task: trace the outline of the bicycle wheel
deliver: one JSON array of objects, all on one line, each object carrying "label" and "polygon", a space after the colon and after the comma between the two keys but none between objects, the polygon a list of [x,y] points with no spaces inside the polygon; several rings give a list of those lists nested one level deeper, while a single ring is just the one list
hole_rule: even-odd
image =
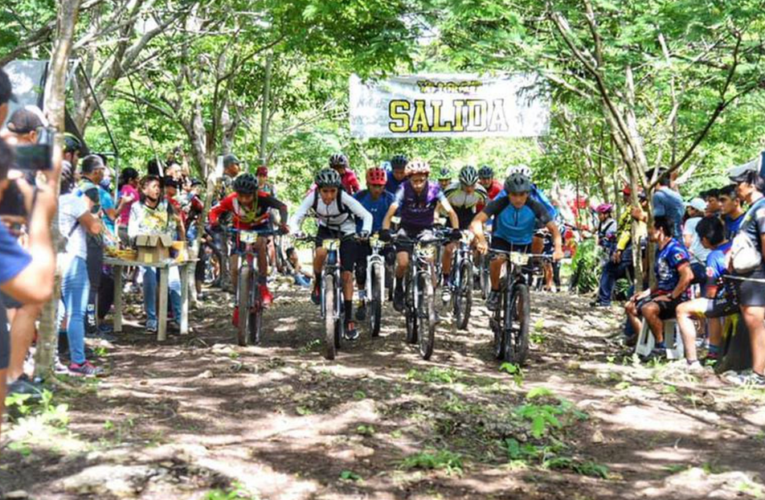
[{"label": "bicycle wheel", "polygon": [[419,326],[419,319],[417,315],[417,312],[414,307],[413,287],[411,281],[407,278],[406,287],[406,307],[405,311],[406,327],[406,342],[410,344],[414,344],[418,342]]},{"label": "bicycle wheel", "polygon": [[466,260],[461,264],[460,273],[460,279],[455,291],[455,315],[457,328],[463,330],[467,329],[472,307],[472,285],[474,277],[474,271],[472,262]]},{"label": "bicycle wheel", "polygon": [[481,295],[483,300],[486,300],[489,296],[491,284],[490,279],[489,264],[489,260],[485,255],[482,260],[482,264],[480,268],[480,277]]},{"label": "bicycle wheel", "polygon": [[262,321],[263,310],[260,296],[259,287],[253,285],[252,290],[250,303],[251,305],[251,309],[248,327],[249,327],[249,338],[248,340],[250,345],[259,345],[261,341]]},{"label": "bicycle wheel", "polygon": [[423,274],[419,276],[422,281],[421,286],[422,300],[419,306],[424,309],[425,316],[420,334],[419,343],[419,350],[421,357],[425,360],[429,360],[432,355],[434,348],[436,321],[435,296],[433,284],[431,276]]},{"label": "bicycle wheel", "polygon": [[325,358],[332,361],[336,355],[336,339],[335,339],[337,327],[336,308],[336,292],[334,280],[334,276],[328,275],[324,277],[323,287],[325,316]]},{"label": "bicycle wheel", "polygon": [[251,269],[247,266],[242,266],[239,271],[238,280],[237,301],[239,316],[237,335],[237,341],[238,345],[243,346],[247,344],[248,326],[250,319],[250,295],[249,291],[250,287]]},{"label": "bicycle wheel", "polygon": [[515,284],[505,305],[505,315],[503,328],[504,332],[504,360],[508,362],[520,365],[524,364],[528,353],[529,343],[530,301],[529,291],[527,285],[523,284]]},{"label": "bicycle wheel", "polygon": [[370,316],[369,314],[370,321],[371,337],[378,337],[380,333],[382,308],[382,296],[384,288],[384,279],[382,267],[378,264],[373,264],[370,275],[371,275],[371,279]]}]

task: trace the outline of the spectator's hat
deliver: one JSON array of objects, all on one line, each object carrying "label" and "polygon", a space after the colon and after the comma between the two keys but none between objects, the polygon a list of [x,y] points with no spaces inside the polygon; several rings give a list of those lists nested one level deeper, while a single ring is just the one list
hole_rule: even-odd
[{"label": "spectator's hat", "polygon": [[22,135],[30,133],[44,126],[44,120],[41,113],[37,110],[30,107],[23,107],[25,108],[20,108],[13,112],[7,124],[7,129],[15,134]]},{"label": "spectator's hat", "polygon": [[699,198],[693,198],[690,202],[686,202],[685,205],[687,207],[691,207],[700,212],[705,212],[707,207],[707,203],[703,199]]},{"label": "spectator's hat", "polygon": [[228,167],[232,165],[239,165],[240,163],[239,159],[233,154],[226,154],[223,159],[223,163],[224,167]]},{"label": "spectator's hat", "polygon": [[731,181],[735,183],[744,182],[748,180],[750,176],[749,172],[757,172],[759,165],[760,159],[759,157],[747,163],[733,168],[728,172],[728,176]]}]

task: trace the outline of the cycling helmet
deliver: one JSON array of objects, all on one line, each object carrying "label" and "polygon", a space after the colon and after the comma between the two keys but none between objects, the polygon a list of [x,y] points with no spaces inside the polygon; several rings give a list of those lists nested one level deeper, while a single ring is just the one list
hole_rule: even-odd
[{"label": "cycling helmet", "polygon": [[505,191],[509,194],[511,193],[515,194],[527,192],[531,192],[531,183],[529,178],[521,173],[514,173],[507,178],[505,182],[504,187]]},{"label": "cycling helmet", "polygon": [[480,169],[479,168],[478,175],[480,179],[493,179],[494,175],[493,169],[487,165],[483,165]]},{"label": "cycling helmet", "polygon": [[376,185],[380,185],[384,186],[387,181],[387,175],[386,171],[382,168],[378,167],[372,167],[367,170],[366,175],[366,181],[368,186]]},{"label": "cycling helmet", "polygon": [[452,174],[450,170],[446,167],[442,167],[439,171],[438,180],[449,180],[452,178]]},{"label": "cycling helmet", "polygon": [[407,176],[418,174],[423,174],[430,175],[430,167],[429,163],[423,160],[415,159],[407,164],[406,168],[406,172]]},{"label": "cycling helmet", "polygon": [[341,179],[339,174],[334,170],[330,168],[324,168],[317,173],[315,177],[315,183],[319,188],[330,187],[341,187]]},{"label": "cycling helmet", "polygon": [[64,152],[67,153],[74,152],[78,152],[78,153],[82,152],[82,143],[75,135],[68,133],[64,134]]},{"label": "cycling helmet", "polygon": [[329,166],[332,168],[343,167],[347,168],[349,165],[348,158],[344,154],[340,153],[335,153],[330,156],[329,161]]},{"label": "cycling helmet", "polygon": [[234,191],[239,194],[253,194],[257,193],[258,189],[258,182],[257,177],[250,173],[243,173],[235,178],[233,185]]},{"label": "cycling helmet", "polygon": [[602,203],[595,208],[596,213],[611,213],[613,209],[613,205],[609,203]]},{"label": "cycling helmet", "polygon": [[467,165],[462,168],[459,174],[459,180],[462,185],[467,186],[471,186],[475,185],[478,181],[478,173],[475,167],[470,165]]},{"label": "cycling helmet", "polygon": [[531,170],[528,166],[523,164],[518,165],[510,166],[507,171],[507,175],[510,176],[516,173],[522,174],[530,179],[531,177]]},{"label": "cycling helmet", "polygon": [[401,154],[397,154],[392,157],[390,161],[391,167],[395,170],[399,169],[403,169],[407,166],[408,160],[406,156]]}]

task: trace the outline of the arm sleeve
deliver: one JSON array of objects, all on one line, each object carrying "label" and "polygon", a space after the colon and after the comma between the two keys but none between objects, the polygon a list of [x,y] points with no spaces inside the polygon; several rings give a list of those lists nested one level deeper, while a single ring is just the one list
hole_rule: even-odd
[{"label": "arm sleeve", "polygon": [[280,221],[288,221],[288,216],[287,205],[281,201],[274,197],[268,194],[264,199],[269,205],[269,207],[278,210],[280,214]]},{"label": "arm sleeve", "polygon": [[227,212],[233,211],[233,197],[236,195],[234,194],[224,197],[219,204],[211,208],[208,217],[209,222],[213,225],[217,223],[220,216]]},{"label": "arm sleeve", "polygon": [[549,213],[546,208],[542,204],[538,202],[533,200],[529,200],[528,205],[533,211],[537,220],[543,225],[545,225],[552,221]]},{"label": "arm sleeve", "polygon": [[453,209],[450,202],[449,201],[446,196],[445,197],[441,191],[438,198],[441,205],[441,206],[445,212],[449,212],[453,210]]},{"label": "arm sleeve", "polygon": [[351,196],[344,196],[342,199],[343,203],[350,209],[352,213],[362,220],[362,231],[369,233],[371,233],[373,222],[373,217],[371,213],[365,209],[361,203]]},{"label": "arm sleeve", "polygon": [[305,197],[295,213],[293,215],[289,222],[289,225],[292,230],[298,230],[301,226],[303,221],[312,205],[313,201],[315,195],[311,192]]},{"label": "arm sleeve", "polygon": [[509,203],[509,199],[507,197],[504,197],[493,200],[482,210],[488,217],[493,217],[497,215],[501,212],[507,207]]},{"label": "arm sleeve", "polygon": [[399,206],[401,206],[402,203],[404,199],[404,189],[402,185],[400,185],[396,191],[394,198],[393,203]]},{"label": "arm sleeve", "polygon": [[351,192],[354,194],[359,191],[360,191],[360,184],[356,175],[354,171],[351,176],[349,182],[351,188]]}]

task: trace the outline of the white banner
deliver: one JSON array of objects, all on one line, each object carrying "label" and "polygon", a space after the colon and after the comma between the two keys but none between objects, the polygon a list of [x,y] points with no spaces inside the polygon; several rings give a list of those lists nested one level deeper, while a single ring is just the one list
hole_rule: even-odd
[{"label": "white banner", "polygon": [[360,138],[435,137],[533,137],[547,134],[549,119],[549,104],[541,88],[541,80],[535,75],[525,74],[496,77],[482,77],[474,75],[423,74],[418,75],[393,77],[375,82],[364,83],[355,74],[350,77],[350,123],[352,136]]}]

